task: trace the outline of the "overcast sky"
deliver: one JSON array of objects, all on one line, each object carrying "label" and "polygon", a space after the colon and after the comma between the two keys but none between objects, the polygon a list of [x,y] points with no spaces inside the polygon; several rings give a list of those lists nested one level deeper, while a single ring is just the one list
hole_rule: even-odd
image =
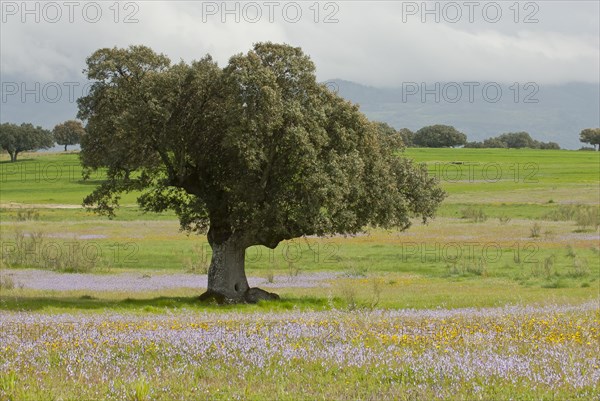
[{"label": "overcast sky", "polygon": [[223,66],[232,54],[246,51],[257,41],[285,42],[302,48],[315,61],[319,80],[340,78],[374,86],[398,86],[407,81],[474,81],[558,83],[599,81],[599,1],[473,2],[429,2],[424,8],[421,2],[368,1],[304,2],[233,2],[167,1],[105,2],[49,2],[34,2],[2,1],[1,62],[3,80],[68,81],[81,80],[85,58],[98,48],[143,44],[168,55],[173,61],[197,59],[209,52]]},{"label": "overcast sky", "polygon": [[[465,83],[518,85],[522,92],[531,81],[539,90],[539,104],[533,105],[513,104],[510,108],[513,117],[503,117],[501,104],[489,103],[475,116],[450,110],[453,104],[438,105],[427,100],[420,108],[422,120],[404,116],[405,107],[394,109],[396,114],[387,116],[386,105],[381,103],[372,118],[383,116],[400,127],[422,124],[443,123],[456,126],[476,138],[495,133],[522,130],[532,121],[533,136],[538,139],[554,140],[572,149],[580,146],[577,137],[580,129],[600,124],[595,88],[600,86],[600,1],[440,1],[436,2],[366,1],[228,1],[104,1],[90,2],[68,1],[1,1],[0,62],[2,87],[1,122],[28,122],[48,128],[77,115],[76,98],[86,94],[84,73],[85,59],[99,48],[142,44],[169,56],[173,62],[197,60],[209,52],[223,67],[232,55],[249,50],[254,43],[262,41],[282,42],[301,47],[316,63],[318,80],[343,79],[370,86],[402,88],[405,83],[417,83],[430,89],[436,82]],[[588,84],[586,90],[560,98],[560,105],[544,96],[552,85],[573,82]],[[466,117],[476,117],[489,123],[474,127]],[[525,91],[516,97],[520,103],[529,92]],[[547,123],[544,127],[534,121]]]}]

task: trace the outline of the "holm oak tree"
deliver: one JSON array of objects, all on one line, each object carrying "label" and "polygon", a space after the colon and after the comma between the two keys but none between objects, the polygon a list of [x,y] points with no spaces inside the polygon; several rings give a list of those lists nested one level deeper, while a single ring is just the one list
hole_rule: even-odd
[{"label": "holm oak tree", "polygon": [[581,142],[590,144],[596,149],[600,152],[600,128],[586,128],[581,131],[579,137]]},{"label": "holm oak tree", "polygon": [[420,129],[414,133],[413,140],[414,145],[422,147],[442,148],[443,147],[453,147],[467,144],[467,138],[465,134],[457,130],[452,126],[436,124],[438,125],[427,126]]},{"label": "holm oak tree", "polygon": [[245,249],[259,244],[273,249],[282,241],[306,235],[347,234],[358,233],[366,226],[408,229],[412,217],[430,218],[445,195],[423,165],[417,165],[398,154],[393,137],[382,138],[376,124],[369,121],[356,106],[338,96],[316,81],[314,64],[299,48],[274,43],[257,43],[249,53],[234,55],[223,69],[209,56],[193,62],[172,64],[167,57],[143,46],[98,50],[87,59],[87,77],[94,82],[88,95],[79,100],[79,117],[88,124],[81,145],[81,160],[88,173],[95,169],[106,168],[107,178],[83,203],[111,216],[122,192],[141,191],[138,202],[143,210],[156,212],[175,210],[183,229],[205,234],[213,251],[208,276],[208,288],[201,298],[214,298],[221,302],[250,302],[278,297],[257,288],[249,288],[244,269]]},{"label": "holm oak tree", "polygon": [[0,126],[0,147],[9,153],[11,162],[16,162],[19,153],[27,151],[34,151],[40,149],[47,149],[54,145],[54,141],[51,132],[39,126],[34,126],[30,123],[23,123],[19,125],[10,123],[2,123]]},{"label": "holm oak tree", "polygon": [[53,132],[54,139],[58,145],[63,145],[65,153],[67,150],[67,145],[75,145],[80,143],[81,139],[85,134],[85,130],[81,122],[74,120],[69,120],[62,123],[58,124],[54,127]]}]

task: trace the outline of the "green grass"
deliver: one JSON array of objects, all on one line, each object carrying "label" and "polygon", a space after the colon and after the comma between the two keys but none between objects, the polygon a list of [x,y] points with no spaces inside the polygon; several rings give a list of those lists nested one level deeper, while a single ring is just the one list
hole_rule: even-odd
[{"label": "green grass", "polygon": [[[0,357],[9,367],[0,373],[0,399],[230,399],[504,399],[540,400],[597,398],[598,389],[588,385],[574,389],[564,377],[583,378],[597,367],[598,312],[527,312],[489,317],[465,312],[463,317],[432,317],[441,309],[519,305],[557,307],[595,302],[600,294],[600,249],[597,226],[581,224],[581,210],[589,221],[600,202],[599,154],[592,152],[483,149],[406,149],[407,156],[427,163],[432,174],[448,169],[440,181],[449,194],[434,220],[423,226],[417,219],[408,231],[372,229],[354,237],[302,238],[281,243],[275,250],[255,246],[247,251],[246,275],[293,282],[295,276],[324,271],[335,272],[342,277],[325,281],[322,286],[301,288],[286,284],[275,290],[282,299],[250,305],[217,305],[198,302],[202,288],[177,288],[152,291],[54,291],[25,288],[10,276],[12,269],[34,268],[97,274],[159,275],[177,273],[204,273],[211,254],[205,236],[183,234],[174,213],[144,214],[135,205],[136,194],[126,194],[113,221],[78,206],[103,176],[91,182],[81,182],[77,154],[27,154],[15,165],[0,159],[0,314],[24,323],[13,324],[21,337],[9,336],[0,345]],[[501,361],[526,359],[531,369],[542,375],[556,368],[560,383],[554,388],[527,377],[529,368],[516,381],[475,371],[474,376],[461,376],[462,369],[473,369],[473,362],[458,363],[447,356],[474,355],[477,361],[491,356]],[[335,363],[336,357],[375,352],[379,357],[360,366]],[[388,318],[382,310],[424,310],[422,318]],[[502,168],[499,180],[481,179],[487,165]],[[432,354],[412,368],[400,360],[409,354],[413,359]],[[287,356],[297,351],[327,355],[319,359]],[[424,335],[400,336],[404,327],[418,328]],[[263,367],[250,361],[263,351],[268,356]],[[83,248],[99,251],[93,262],[85,259]],[[448,175],[458,167],[467,175],[458,181]],[[218,330],[209,336],[198,324]],[[48,257],[44,250],[58,251],[60,256]],[[446,373],[438,373],[450,364],[457,365]],[[205,351],[193,350],[210,342]],[[587,366],[587,374],[575,366]],[[64,280],[76,278],[65,273]]]},{"label": "green grass", "polygon": [[[321,310],[337,309],[344,310],[352,309],[369,310],[375,307],[381,309],[420,309],[482,307],[494,307],[508,305],[533,305],[576,304],[595,300],[597,295],[587,287],[554,286],[550,281],[544,286],[523,286],[509,279],[489,278],[475,280],[462,278],[427,278],[394,273],[384,273],[361,278],[346,278],[331,282],[328,288],[284,288],[276,290],[282,296],[280,301],[265,301],[255,305],[224,305],[198,303],[198,291],[193,289],[178,289],[127,293],[115,291],[58,291],[19,289],[4,291],[0,301],[0,310],[38,312],[53,314],[72,313],[100,313],[109,310],[121,313],[182,313],[188,311],[219,313],[235,311],[243,313]],[[373,291],[376,281],[379,286],[378,292]],[[593,280],[592,287],[598,285],[597,280]]]},{"label": "green grass", "polygon": [[[369,229],[368,234],[354,237],[308,238],[284,242],[274,250],[261,247],[249,248],[247,255],[247,270],[249,275],[265,277],[270,274],[287,274],[317,271],[360,272],[369,277],[391,274],[412,275],[429,281],[441,280],[460,291],[468,291],[456,283],[490,283],[488,294],[500,293],[502,286],[515,284],[522,291],[532,288],[550,291],[565,288],[583,294],[584,298],[598,289],[599,264],[598,259],[597,227],[579,227],[574,220],[550,221],[549,216],[561,215],[566,204],[598,205],[600,178],[598,174],[600,155],[593,152],[486,149],[410,149],[405,150],[406,156],[427,163],[431,172],[441,177],[441,184],[449,193],[435,220],[424,226],[417,221],[407,232],[399,232]],[[77,153],[36,154],[24,154],[19,162],[0,161],[2,190],[0,196],[0,233],[3,243],[3,268],[52,268],[42,256],[35,262],[14,257],[10,260],[10,246],[25,234],[25,240],[39,234],[43,247],[54,247],[68,257],[73,243],[80,249],[93,247],[99,253],[92,263],[73,266],[57,263],[53,266],[60,271],[79,271],[103,274],[126,271],[203,272],[210,259],[210,249],[204,236],[182,234],[174,213],[142,213],[135,205],[136,194],[126,194],[114,221],[79,207],[82,200],[103,177],[100,172],[93,182],[82,182]],[[391,294],[386,295],[391,308],[413,303]],[[463,217],[469,209],[485,216],[484,221],[473,222]],[[498,179],[486,180],[484,171],[502,172]],[[531,237],[533,224],[539,224],[539,237]],[[456,181],[450,174],[458,171],[464,176]],[[578,257],[567,256],[568,248],[574,250]],[[490,304],[473,300],[474,304]],[[307,296],[319,296],[308,291]],[[434,305],[431,300],[424,305]]]},{"label": "green grass", "polygon": [[584,152],[561,150],[503,149],[430,149],[410,148],[404,153],[416,161],[427,163],[430,172],[440,179],[451,196],[447,199],[446,204],[458,203],[495,204],[545,204],[551,200],[555,203],[576,201],[581,203],[598,204],[600,200],[600,195],[598,191],[600,160],[600,154],[596,152]]},{"label": "green grass", "polygon": [[[102,171],[93,174],[89,180],[82,180],[82,168],[80,164],[78,154],[74,153],[24,153],[16,163],[11,163],[4,154],[0,161],[0,181],[2,185],[2,192],[0,198],[0,204],[14,203],[37,204],[81,205],[84,197],[92,191],[105,177]],[[136,194],[125,194],[122,200],[124,205],[135,203]]]},{"label": "green grass", "polygon": [[[504,149],[432,149],[408,148],[404,155],[419,162],[426,162],[431,173],[439,177],[445,188],[451,195],[445,203],[454,203],[464,195],[469,195],[469,203],[491,203],[490,195],[496,197],[506,194],[510,195],[501,201],[507,204],[520,204],[573,201],[573,188],[590,196],[585,203],[598,203],[600,195],[596,189],[599,181],[600,152],[584,152],[560,150]],[[2,185],[1,203],[28,203],[80,205],[83,199],[103,178],[102,172],[93,175],[91,181],[83,181],[77,153],[62,153],[42,154],[30,153],[25,155],[16,163],[10,163],[4,154],[0,159],[0,181]],[[137,194],[124,194],[123,204],[134,204]],[[514,202],[523,195],[528,202]],[[531,197],[532,192],[536,195],[535,199]]]}]

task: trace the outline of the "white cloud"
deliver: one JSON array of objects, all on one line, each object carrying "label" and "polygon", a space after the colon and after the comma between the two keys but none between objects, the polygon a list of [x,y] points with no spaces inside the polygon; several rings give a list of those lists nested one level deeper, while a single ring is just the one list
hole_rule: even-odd
[{"label": "white cloud", "polygon": [[[1,60],[2,72],[13,79],[51,81],[80,79],[86,57],[100,47],[127,46],[131,44],[145,44],[170,56],[173,61],[198,59],[208,52],[223,65],[231,55],[248,50],[254,42],[269,40],[301,46],[316,62],[319,79],[342,78],[378,86],[398,85],[406,81],[480,81],[558,83],[572,81],[599,82],[598,2],[569,2],[538,2],[537,24],[514,23],[509,7],[513,2],[503,2],[503,19],[494,24],[485,21],[480,14],[475,14],[475,22],[445,23],[421,22],[419,14],[403,20],[401,3],[389,2],[336,2],[326,10],[323,2],[319,3],[318,24],[312,2],[302,4],[302,16],[297,23],[289,22],[294,13],[282,14],[284,3],[274,10],[274,23],[268,22],[268,9],[261,1],[262,18],[256,23],[235,22],[233,15],[227,13],[225,24],[221,20],[221,15],[206,15],[207,2],[186,2],[137,2],[136,24],[114,23],[110,3],[102,3],[104,17],[94,25],[78,17],[72,24],[65,20],[54,24],[29,21],[21,24],[19,15],[5,15],[1,30]],[[334,11],[339,23],[323,24],[323,19]],[[129,10],[120,10],[119,19],[123,19]]]}]

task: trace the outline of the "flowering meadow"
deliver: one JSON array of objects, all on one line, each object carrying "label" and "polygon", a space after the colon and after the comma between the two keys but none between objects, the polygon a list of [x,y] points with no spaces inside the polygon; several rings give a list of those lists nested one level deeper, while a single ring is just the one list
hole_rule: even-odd
[{"label": "flowering meadow", "polygon": [[323,399],[401,399],[511,399],[520,400],[597,399],[600,395],[600,314],[597,302],[589,302],[574,306],[509,306],[497,308],[467,308],[461,309],[344,311],[340,310],[245,313],[238,311],[215,313],[183,311],[158,314],[103,312],[98,313],[54,314],[27,312],[0,312],[0,400],[97,400]]},{"label": "flowering meadow", "polygon": [[[428,225],[415,224],[407,231],[372,229],[355,236],[307,237],[285,242],[273,250],[254,247],[247,252],[246,271],[250,284],[280,294],[281,300],[249,305],[216,305],[199,302],[198,297],[206,288],[210,249],[204,236],[184,236],[174,214],[143,214],[134,206],[136,194],[126,194],[116,218],[109,221],[79,207],[90,187],[68,177],[50,181],[23,181],[23,174],[8,174],[2,184],[0,226],[0,401],[35,400],[406,400],[591,400],[600,401],[600,260],[599,191],[597,155],[587,152],[492,149],[407,149],[408,155],[428,164],[450,195]],[[43,166],[79,165],[78,154],[29,155],[22,160],[23,171],[38,171]],[[477,179],[490,164],[510,175],[496,182]],[[535,181],[514,175],[525,163],[537,165]],[[459,180],[444,175],[445,168],[476,174]]]}]

